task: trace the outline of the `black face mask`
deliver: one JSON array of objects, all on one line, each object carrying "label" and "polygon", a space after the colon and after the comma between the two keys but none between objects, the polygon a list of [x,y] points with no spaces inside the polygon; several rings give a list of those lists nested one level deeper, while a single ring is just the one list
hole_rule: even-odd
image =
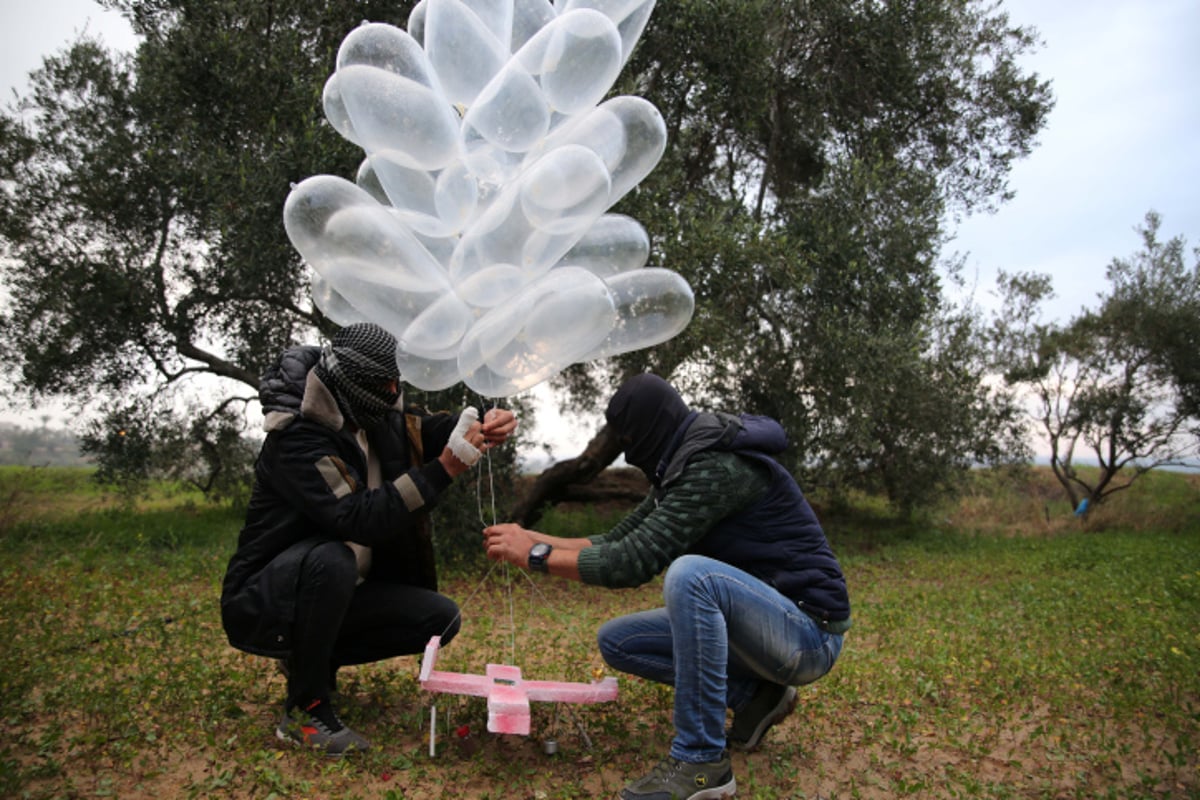
[{"label": "black face mask", "polygon": [[624,450],[626,462],[642,471],[653,483],[657,467],[676,432],[689,413],[689,409],[675,389],[658,376],[646,373],[633,377],[623,384],[610,401],[606,411],[606,420]]}]

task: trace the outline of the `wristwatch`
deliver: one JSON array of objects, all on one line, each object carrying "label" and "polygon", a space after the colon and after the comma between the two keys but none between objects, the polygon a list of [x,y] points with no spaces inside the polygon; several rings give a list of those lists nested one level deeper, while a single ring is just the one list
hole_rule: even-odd
[{"label": "wristwatch", "polygon": [[549,572],[547,560],[553,548],[548,544],[539,542],[534,544],[530,549],[528,557],[529,568],[534,571],[545,573]]}]

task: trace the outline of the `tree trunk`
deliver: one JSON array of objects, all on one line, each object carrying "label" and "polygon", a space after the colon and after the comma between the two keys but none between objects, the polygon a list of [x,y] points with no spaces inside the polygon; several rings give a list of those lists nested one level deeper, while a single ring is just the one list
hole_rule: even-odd
[{"label": "tree trunk", "polygon": [[522,525],[528,527],[534,525],[547,507],[566,500],[578,499],[572,487],[590,482],[608,467],[622,451],[606,425],[597,432],[579,456],[554,464],[543,472],[535,481],[527,494],[520,499],[512,511],[512,519]]}]

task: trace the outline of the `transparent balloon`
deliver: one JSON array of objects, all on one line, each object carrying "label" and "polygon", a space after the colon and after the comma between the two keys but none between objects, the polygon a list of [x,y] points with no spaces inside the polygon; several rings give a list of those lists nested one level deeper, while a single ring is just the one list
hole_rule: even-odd
[{"label": "transparent balloon", "polygon": [[658,268],[645,268],[626,272],[610,277],[607,281],[617,316],[612,329],[602,342],[581,360],[585,361],[612,356],[656,345],[671,339],[686,327],[694,312],[694,296],[688,284],[675,272]]},{"label": "transparent balloon", "polygon": [[626,271],[645,267],[650,254],[650,239],[644,227],[631,217],[619,214],[605,214],[595,221],[587,231],[562,258],[559,264],[583,267],[603,278]]},{"label": "transparent balloon", "polygon": [[420,389],[440,390],[461,382],[484,396],[501,397],[523,392],[572,364],[661,344],[685,329],[693,312],[693,294],[681,275],[650,266],[651,240],[640,222],[609,210],[651,172],[666,150],[666,129],[655,106],[636,96],[607,97],[654,9],[655,0],[420,0],[410,14],[407,31],[382,23],[364,23],[345,36],[321,102],[331,127],[365,153],[353,182],[334,176],[314,176],[293,187],[284,206],[287,235],[312,270],[312,303],[338,325],[370,319],[398,338],[397,363],[405,380]]}]

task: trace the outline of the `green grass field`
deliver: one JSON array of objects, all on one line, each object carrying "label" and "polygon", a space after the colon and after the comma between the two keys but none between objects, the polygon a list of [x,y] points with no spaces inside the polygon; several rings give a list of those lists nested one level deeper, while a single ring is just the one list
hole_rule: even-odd
[{"label": "green grass field", "polygon": [[[741,798],[1198,798],[1200,786],[1200,479],[1175,473],[1153,474],[1084,522],[1075,519],[1043,473],[1016,483],[981,473],[968,493],[919,522],[897,522],[867,498],[822,514],[849,579],[857,619],[835,671],[801,691],[798,711],[771,732],[761,751],[733,759]],[[343,716],[377,745],[371,753],[336,761],[286,747],[272,735],[285,684],[272,662],[230,650],[220,627],[217,604],[220,579],[239,527],[239,516],[184,493],[161,491],[135,509],[112,503],[77,470],[0,468],[0,637],[0,796],[39,798],[307,797],[312,798],[610,798],[664,755],[670,739],[670,689],[622,676],[616,703],[571,707],[535,704],[531,737],[489,735],[483,700],[424,693],[418,685],[416,656],[342,671]],[[609,592],[480,563],[443,579],[443,589],[464,607],[464,631],[439,659],[439,668],[478,672],[489,662],[518,664],[527,677],[587,681],[604,668],[593,643],[596,627],[610,616],[657,604],[659,585]],[[585,533],[611,521],[593,512],[563,509],[547,516],[545,529]],[[437,755],[429,754],[429,708],[438,705]]]}]

